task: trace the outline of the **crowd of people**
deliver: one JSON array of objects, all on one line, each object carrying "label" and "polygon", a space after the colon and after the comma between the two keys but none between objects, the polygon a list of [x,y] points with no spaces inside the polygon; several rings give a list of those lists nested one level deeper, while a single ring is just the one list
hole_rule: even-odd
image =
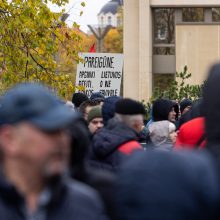
[{"label": "crowd of people", "polygon": [[0,220],[70,220],[74,219],[85,220],[201,220],[215,220],[220,219],[220,101],[218,97],[220,93],[220,64],[216,64],[211,69],[203,91],[203,96],[196,100],[185,98],[179,102],[163,98],[159,98],[153,102],[149,118],[146,122],[146,110],[142,103],[133,99],[114,96],[105,98],[101,93],[97,92],[88,97],[83,93],[73,93],[72,101],[64,102],[42,85],[31,83],[20,84],[6,92],[0,102]]}]

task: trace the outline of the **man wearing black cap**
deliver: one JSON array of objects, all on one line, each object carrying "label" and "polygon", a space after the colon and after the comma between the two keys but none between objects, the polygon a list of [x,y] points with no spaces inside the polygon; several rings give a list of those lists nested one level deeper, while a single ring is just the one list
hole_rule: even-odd
[{"label": "man wearing black cap", "polygon": [[139,102],[135,101],[131,99],[121,99],[116,103],[115,114],[114,118],[110,119],[107,124],[107,125],[94,135],[92,144],[91,148],[92,150],[91,161],[91,165],[103,169],[107,169],[112,171],[116,171],[120,166],[123,159],[126,155],[130,155],[134,150],[141,150],[143,149],[138,141],[139,137],[138,133],[143,129],[143,121],[145,113],[144,106]]},{"label": "man wearing black cap", "polygon": [[70,138],[65,127],[77,116],[47,90],[43,87],[35,84],[28,83],[19,85],[6,93],[1,101],[0,112],[0,135],[1,157],[0,188],[0,219],[14,219],[18,220],[23,219],[58,220],[63,219],[68,220],[73,219],[99,219],[102,214],[102,209],[95,193],[89,188],[76,182],[70,181],[65,174],[68,162]]}]

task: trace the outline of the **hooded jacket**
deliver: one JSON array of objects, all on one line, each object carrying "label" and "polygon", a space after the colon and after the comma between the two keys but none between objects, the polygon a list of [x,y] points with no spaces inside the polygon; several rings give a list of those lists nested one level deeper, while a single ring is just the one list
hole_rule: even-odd
[{"label": "hooded jacket", "polygon": [[[174,144],[172,142],[169,136],[171,132],[174,132],[175,130],[175,125],[167,120],[165,120],[163,121],[153,122],[149,127],[149,133],[151,141],[155,149],[165,150],[169,151],[172,150]],[[172,131],[171,129],[172,126]]]},{"label": "hooded jacket", "polygon": [[172,108],[176,106],[177,106],[177,104],[170,100],[166,99],[158,99],[153,103],[152,112],[152,117],[154,121],[157,121],[168,120],[169,112],[171,112]]},{"label": "hooded jacket", "polygon": [[118,169],[124,158],[135,150],[142,149],[141,145],[138,143],[139,137],[137,133],[132,129],[127,126],[123,123],[119,122],[114,118],[108,122],[107,126],[101,129],[94,135],[91,147],[90,164],[97,168],[106,169],[112,171],[114,171]]}]

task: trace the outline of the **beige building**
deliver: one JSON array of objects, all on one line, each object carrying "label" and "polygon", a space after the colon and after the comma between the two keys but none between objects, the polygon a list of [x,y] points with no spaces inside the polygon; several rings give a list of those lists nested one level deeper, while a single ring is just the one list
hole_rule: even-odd
[{"label": "beige building", "polygon": [[220,0],[124,0],[124,88],[123,92],[125,97],[129,97],[141,100],[147,100],[151,97],[153,89],[158,86],[166,86],[166,82],[175,76],[176,71],[181,71],[186,64],[192,75],[189,80],[189,84],[201,84],[204,80],[211,65],[220,60]]}]

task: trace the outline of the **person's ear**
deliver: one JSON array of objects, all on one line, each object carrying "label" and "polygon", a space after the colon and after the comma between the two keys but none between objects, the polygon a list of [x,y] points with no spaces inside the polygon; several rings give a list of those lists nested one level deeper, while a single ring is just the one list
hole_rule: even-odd
[{"label": "person's ear", "polygon": [[0,128],[0,146],[4,154],[11,155],[16,153],[17,149],[15,142],[15,127],[10,125],[5,125]]}]

